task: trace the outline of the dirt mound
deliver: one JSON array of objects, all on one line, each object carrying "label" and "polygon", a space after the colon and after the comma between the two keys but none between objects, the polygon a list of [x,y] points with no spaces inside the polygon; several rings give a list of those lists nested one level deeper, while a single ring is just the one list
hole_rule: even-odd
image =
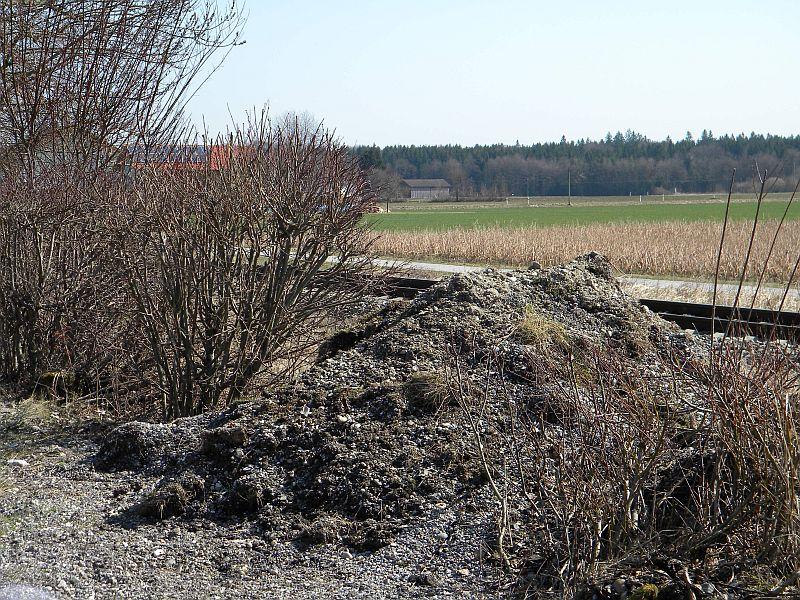
[{"label": "dirt mound", "polygon": [[[491,352],[504,366],[504,380],[511,396],[532,402],[547,389],[526,379],[525,370],[531,353],[564,357],[565,344],[603,344],[630,356],[646,357],[684,335],[623,293],[613,278],[607,261],[593,253],[560,267],[503,273],[491,270],[472,275],[456,275],[442,281],[410,302],[384,301],[375,313],[322,349],[319,362],[291,386],[217,415],[179,420],[167,425],[127,424],[112,432],[97,459],[108,468],[142,470],[164,476],[157,489],[130,493],[131,518],[164,518],[187,512],[205,517],[249,519],[268,536],[288,536],[304,543],[341,542],[363,551],[382,547],[414,519],[435,507],[460,502],[475,512],[485,509],[487,475],[472,438],[469,420],[448,391],[447,374],[455,359],[462,361],[465,377],[479,382],[485,365],[481,358]],[[498,426],[488,412],[481,426],[489,437]]]}]

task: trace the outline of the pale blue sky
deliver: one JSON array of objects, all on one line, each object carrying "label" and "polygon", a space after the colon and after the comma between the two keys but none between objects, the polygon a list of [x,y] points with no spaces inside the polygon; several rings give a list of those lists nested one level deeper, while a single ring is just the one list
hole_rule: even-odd
[{"label": "pale blue sky", "polygon": [[800,52],[797,33],[800,22],[800,2],[787,0],[539,1],[508,0],[300,1],[249,0],[244,46],[234,49],[224,65],[189,104],[197,122],[202,114],[211,130],[224,129],[230,118],[268,103],[272,114],[307,111],[337,130],[344,142],[366,144],[523,143],[602,136],[608,131],[633,129],[652,138],[681,138],[689,129],[697,136],[704,127],[716,133],[800,133]]}]

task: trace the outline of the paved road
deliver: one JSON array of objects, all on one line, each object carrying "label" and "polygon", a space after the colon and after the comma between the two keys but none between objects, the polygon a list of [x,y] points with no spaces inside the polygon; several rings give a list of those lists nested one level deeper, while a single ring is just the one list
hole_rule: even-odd
[{"label": "paved road", "polygon": [[428,271],[440,273],[461,273],[480,272],[486,269],[485,267],[464,265],[447,264],[420,262],[405,262],[388,259],[373,259],[375,265],[387,267],[402,267],[409,270],[420,271]]},{"label": "paved road", "polygon": [[[713,291],[713,283],[703,282],[645,278],[633,276],[622,275],[619,278],[623,283],[639,287],[647,288],[656,292],[704,292],[709,293]],[[407,269],[415,271],[428,271],[436,273],[468,273],[484,271],[485,267],[465,265],[446,264],[410,261],[405,263],[394,260],[375,259],[375,263],[381,266],[402,266]],[[763,299],[768,297],[772,299],[780,300],[784,290],[776,287],[762,287],[758,296]],[[735,284],[718,284],[718,294],[734,295],[739,287]],[[792,289],[788,297],[789,300],[800,300],[800,290]],[[755,286],[744,285],[741,292],[747,297],[755,290]]]}]

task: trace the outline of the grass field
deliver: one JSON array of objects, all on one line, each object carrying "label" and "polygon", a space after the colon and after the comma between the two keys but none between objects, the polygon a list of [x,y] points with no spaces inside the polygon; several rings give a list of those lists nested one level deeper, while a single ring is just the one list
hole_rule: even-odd
[{"label": "grass field", "polygon": [[[534,228],[602,223],[629,223],[721,221],[724,216],[725,204],[722,200],[650,202],[613,201],[608,199],[596,199],[583,201],[572,206],[539,204],[528,207],[518,199],[507,206],[502,203],[401,203],[391,206],[391,212],[369,215],[370,221],[377,231],[442,231],[457,228]],[[751,200],[738,200],[731,205],[731,219],[737,221],[753,219],[757,204]],[[762,205],[761,219],[779,219],[787,205],[784,198],[773,197]],[[787,217],[793,220],[800,219],[800,205],[793,204]]]}]

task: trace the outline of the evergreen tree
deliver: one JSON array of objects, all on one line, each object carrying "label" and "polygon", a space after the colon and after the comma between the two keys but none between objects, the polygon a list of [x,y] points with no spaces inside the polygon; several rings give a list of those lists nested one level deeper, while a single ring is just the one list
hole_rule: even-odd
[{"label": "evergreen tree", "polygon": [[[609,133],[599,141],[587,139],[569,143],[564,135],[559,141],[522,145],[430,146],[392,146],[380,149],[375,146],[353,148],[365,168],[385,168],[396,176],[443,178],[457,186],[462,196],[500,193],[504,189],[516,195],[566,195],[568,171],[573,173],[573,193],[585,195],[626,195],[633,188],[653,193],[666,193],[677,188],[685,193],[724,191],[730,183],[730,174],[733,167],[744,173],[750,173],[757,158],[761,167],[772,171],[781,161],[800,161],[800,136],[726,135],[717,138],[706,128],[697,143],[689,130],[678,142],[669,137],[662,141],[654,141],[635,131]],[[794,182],[786,178],[774,190],[781,191],[791,188]]]}]

